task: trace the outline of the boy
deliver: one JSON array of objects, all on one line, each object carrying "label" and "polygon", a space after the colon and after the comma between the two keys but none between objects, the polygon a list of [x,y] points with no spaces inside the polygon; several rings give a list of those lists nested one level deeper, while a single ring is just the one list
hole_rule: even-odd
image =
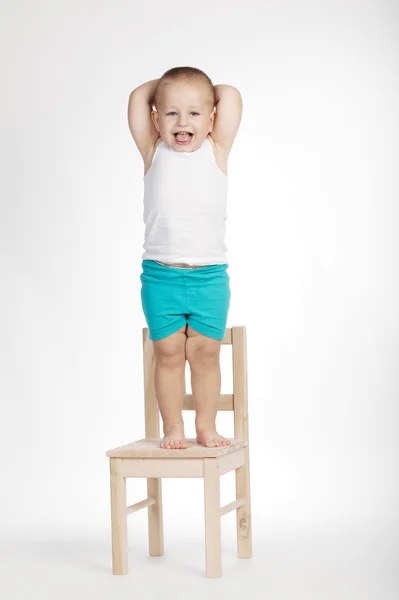
[{"label": "boy", "polygon": [[163,423],[164,438],[159,446],[170,449],[183,449],[189,447],[184,433],[182,410],[186,359],[190,363],[192,392],[195,399],[197,443],[208,447],[227,446],[231,442],[217,433],[215,421],[221,386],[220,349],[225,332],[230,300],[229,277],[227,273],[225,235],[227,192],[227,160],[241,121],[242,99],[238,89],[227,85],[214,86],[204,71],[191,67],[176,67],[168,71],[159,79],[152,80],[136,88],[130,95],[128,109],[129,128],[144,161],[144,195],[145,251],[142,257],[141,292],[142,306],[149,330],[149,337],[153,342],[155,361],[155,391]]}]

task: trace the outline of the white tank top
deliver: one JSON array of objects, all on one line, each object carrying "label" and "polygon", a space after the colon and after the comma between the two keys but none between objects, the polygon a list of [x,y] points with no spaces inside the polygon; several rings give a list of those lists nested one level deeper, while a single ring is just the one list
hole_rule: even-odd
[{"label": "white tank top", "polygon": [[144,211],[145,235],[143,260],[154,260],[174,264],[206,265],[227,263],[225,236],[227,213],[227,177],[216,164],[212,144],[207,136],[200,148],[192,152],[179,152],[172,149],[161,139],[154,155],[150,169],[144,177]]}]

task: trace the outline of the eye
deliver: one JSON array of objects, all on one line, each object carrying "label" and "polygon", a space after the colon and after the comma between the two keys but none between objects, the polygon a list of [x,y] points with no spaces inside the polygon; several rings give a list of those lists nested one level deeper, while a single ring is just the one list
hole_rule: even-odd
[{"label": "eye", "polygon": [[[174,114],[176,114],[176,112],[174,111],[172,111],[168,113],[167,112],[167,116]],[[198,113],[194,111],[192,111],[192,114],[194,114],[198,116],[199,116],[199,113]]]}]

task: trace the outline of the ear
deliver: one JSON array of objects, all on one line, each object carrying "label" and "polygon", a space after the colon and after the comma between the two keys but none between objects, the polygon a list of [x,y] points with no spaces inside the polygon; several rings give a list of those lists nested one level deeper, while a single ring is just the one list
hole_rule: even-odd
[{"label": "ear", "polygon": [[213,109],[211,115],[210,113],[209,123],[209,127],[210,127],[209,131],[210,133],[213,129],[215,120],[215,109]]},{"label": "ear", "polygon": [[159,124],[158,126],[159,120],[159,116],[157,111],[155,107],[153,105],[151,113],[151,118],[156,129],[159,133]]}]

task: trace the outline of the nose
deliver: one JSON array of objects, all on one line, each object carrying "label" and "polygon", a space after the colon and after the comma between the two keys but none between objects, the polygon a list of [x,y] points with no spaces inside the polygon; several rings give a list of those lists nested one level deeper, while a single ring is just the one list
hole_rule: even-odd
[{"label": "nose", "polygon": [[179,111],[177,118],[178,123],[186,124],[189,119],[190,115],[189,116],[189,111]]}]

